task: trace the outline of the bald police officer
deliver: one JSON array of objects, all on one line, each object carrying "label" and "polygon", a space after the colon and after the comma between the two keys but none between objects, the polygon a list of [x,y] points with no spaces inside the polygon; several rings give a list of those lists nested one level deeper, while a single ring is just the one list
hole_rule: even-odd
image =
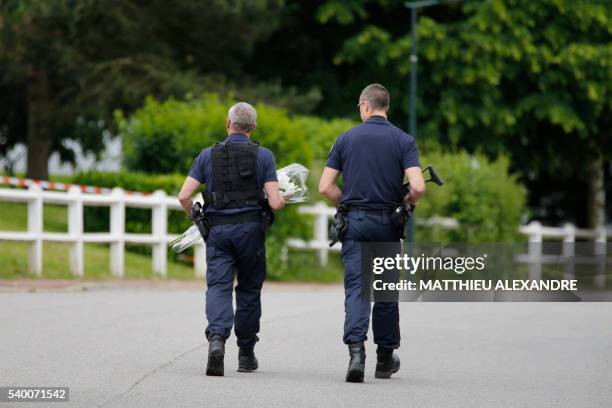
[{"label": "bald police officer", "polygon": [[[201,184],[205,184],[204,198],[206,203],[210,203],[206,209],[210,227],[206,242],[207,273],[206,312],[208,323],[205,334],[210,344],[206,371],[207,375],[224,376],[224,362],[225,344],[233,325],[239,348],[238,372],[250,372],[258,368],[258,362],[254,354],[254,345],[258,340],[261,312],[260,293],[266,273],[266,262],[264,240],[264,229],[269,209],[278,210],[284,206],[284,199],[279,193],[274,157],[271,151],[249,139],[256,127],[256,111],[249,103],[240,102],[229,108],[226,124],[228,136],[224,141],[203,150],[195,160],[179,194],[180,203],[187,213],[191,214],[192,196]],[[232,304],[234,272],[237,278],[235,316]]]},{"label": "bald police officer", "polygon": [[[367,338],[371,308],[370,302],[361,298],[361,242],[367,241],[380,242],[399,242],[400,238],[397,228],[391,223],[390,216],[392,211],[401,201],[415,204],[425,191],[425,183],[421,172],[415,139],[390,123],[387,118],[390,99],[387,89],[379,84],[373,84],[364,88],[359,98],[358,106],[363,123],[340,135],[331,150],[319,184],[320,193],[337,205],[341,204],[347,208],[346,214],[348,227],[342,240],[342,257],[344,265],[345,317],[343,341],[348,345],[350,358],[346,382],[364,382],[365,354],[364,342]],[[399,369],[399,358],[393,352],[400,344],[399,311],[397,302],[375,302],[372,313],[372,327],[377,350],[376,378],[388,378]],[[409,179],[410,191],[403,197],[402,186],[405,175]],[[344,182],[342,191],[336,183],[341,173]]]}]

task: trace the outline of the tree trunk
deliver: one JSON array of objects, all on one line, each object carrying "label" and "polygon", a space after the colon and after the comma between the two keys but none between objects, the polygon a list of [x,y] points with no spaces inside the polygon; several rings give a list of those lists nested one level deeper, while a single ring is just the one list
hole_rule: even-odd
[{"label": "tree trunk", "polygon": [[27,89],[27,108],[28,112],[27,125],[27,177],[37,179],[48,179],[48,160],[51,153],[52,140],[50,136],[51,132],[51,104],[49,96],[48,78],[45,70],[33,70],[29,78],[29,83]]},{"label": "tree trunk", "polygon": [[605,226],[605,209],[606,209],[604,181],[604,163],[603,158],[600,153],[590,164],[589,209],[589,227],[595,229],[602,230]]}]

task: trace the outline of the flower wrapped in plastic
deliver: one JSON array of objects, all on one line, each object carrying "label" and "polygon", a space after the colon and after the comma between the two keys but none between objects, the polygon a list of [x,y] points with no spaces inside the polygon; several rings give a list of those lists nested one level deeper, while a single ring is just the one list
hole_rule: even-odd
[{"label": "flower wrapped in plastic", "polygon": [[[286,203],[300,203],[306,201],[308,192],[306,181],[310,170],[300,164],[294,163],[277,170],[277,175],[280,195],[285,198]],[[169,243],[170,247],[176,252],[179,253],[199,242],[202,244],[203,240],[199,230],[196,225],[193,225],[181,235]]]},{"label": "flower wrapped in plastic", "polygon": [[192,225],[192,226],[185,231],[185,232],[175,239],[168,243],[175,252],[179,253],[192,246],[199,242],[203,242],[202,237],[196,225]]},{"label": "flower wrapped in plastic", "polygon": [[301,164],[293,163],[278,170],[277,175],[279,187],[279,191],[282,196],[286,198],[286,203],[300,203],[306,201],[308,192],[308,189],[306,185],[306,181],[309,173],[309,170]]}]

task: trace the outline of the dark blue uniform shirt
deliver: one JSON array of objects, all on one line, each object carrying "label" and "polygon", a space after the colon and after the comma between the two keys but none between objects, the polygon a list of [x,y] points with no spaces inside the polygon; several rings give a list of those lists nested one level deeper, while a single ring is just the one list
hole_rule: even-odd
[{"label": "dark blue uniform shirt", "polygon": [[[213,191],[214,185],[214,181],[212,177],[212,146],[202,150],[198,156],[194,161],[191,169],[188,175],[203,184],[205,184],[209,191]],[[263,189],[264,183],[277,180],[275,161],[273,153],[268,149],[260,146],[258,150],[256,166],[257,170],[257,189]],[[212,214],[231,214],[244,213],[261,209],[261,206],[219,210],[211,207],[207,208],[207,213]],[[238,133],[232,133],[224,140],[228,143],[247,143],[249,139],[246,135]]]},{"label": "dark blue uniform shirt", "polygon": [[403,200],[402,189],[405,169],[420,166],[417,146],[414,138],[393,125],[382,116],[372,116],[363,123],[340,135],[331,149],[326,166],[342,172],[344,185],[342,191],[341,203],[347,205],[351,208],[374,209],[391,209]]}]

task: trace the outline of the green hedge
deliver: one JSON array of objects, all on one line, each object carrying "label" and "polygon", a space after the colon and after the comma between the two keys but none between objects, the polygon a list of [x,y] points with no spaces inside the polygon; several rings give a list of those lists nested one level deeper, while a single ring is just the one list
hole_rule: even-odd
[{"label": "green hedge", "polygon": [[440,187],[428,182],[425,196],[419,203],[415,216],[427,218],[435,215],[455,218],[461,225],[459,229],[450,230],[428,227],[416,227],[416,239],[422,242],[510,242],[520,238],[517,231],[522,216],[526,214],[526,189],[509,170],[509,161],[507,157],[501,156],[492,161],[479,154],[471,155],[465,152],[452,153],[434,152],[421,156],[421,166],[433,165],[446,184]]},{"label": "green hedge", "polygon": [[[225,127],[227,110],[235,101],[230,100],[224,101],[214,94],[208,94],[199,98],[186,101],[179,101],[172,99],[162,102],[149,98],[145,102],[144,106],[127,119],[119,111],[116,115],[116,122],[123,139],[125,162],[127,169],[149,173],[187,173],[194,159],[202,149],[224,139],[227,135]],[[293,162],[309,165],[313,159],[313,149],[319,154],[319,140],[333,140],[337,135],[338,130],[346,127],[348,122],[344,120],[327,121],[317,118],[305,116],[291,117],[286,110],[257,103],[258,126],[252,138],[272,150],[280,167]]]},{"label": "green hedge", "polygon": [[[99,172],[91,171],[77,174],[73,179],[73,183],[113,188],[120,187],[126,190],[152,193],[157,190],[163,190],[169,195],[177,195],[186,176],[177,174],[163,175],[154,175],[142,173],[125,171],[114,173]],[[151,233],[151,211],[147,209],[128,208],[126,210],[126,231],[132,233]],[[85,207],[84,219],[86,231],[95,232],[109,231],[109,207]],[[171,211],[169,215],[168,226],[170,233],[181,233],[192,224],[183,213]]]},{"label": "green hedge", "polygon": [[126,171],[116,172],[103,172],[91,171],[89,172],[82,172],[75,175],[72,180],[73,183],[84,184],[106,187],[120,187],[126,190],[137,191],[151,193],[157,190],[163,190],[169,195],[177,195],[185,178],[185,175],[179,174],[149,174],[141,172]]}]

